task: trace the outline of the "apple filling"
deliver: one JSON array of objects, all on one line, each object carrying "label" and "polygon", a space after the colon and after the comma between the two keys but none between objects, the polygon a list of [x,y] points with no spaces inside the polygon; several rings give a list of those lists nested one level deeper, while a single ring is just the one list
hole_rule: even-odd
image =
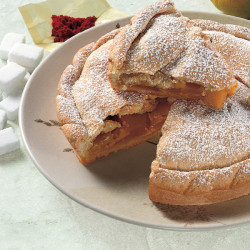
[{"label": "apple filling", "polygon": [[170,108],[170,104],[164,99],[159,99],[159,103],[157,104],[155,108],[152,112],[148,112],[141,114],[136,114],[124,115],[120,117],[118,115],[114,116],[108,117],[106,121],[112,121],[120,124],[115,129],[106,133],[102,133],[98,135],[94,141],[92,146],[86,153],[84,159],[82,159],[83,163],[86,164],[92,162],[98,158],[106,156],[112,152],[115,152],[121,149],[129,148],[141,143],[145,142],[147,140],[152,139],[159,135],[160,135],[161,128],[166,118]]},{"label": "apple filling", "polygon": [[161,97],[169,97],[179,99],[197,99],[201,100],[208,106],[209,106],[221,109],[227,97],[233,95],[237,87],[237,86],[232,87],[231,89],[227,89],[216,91],[211,91],[207,90],[202,86],[197,84],[191,83],[178,83],[171,88],[158,88],[154,86],[136,85],[126,85],[126,91],[136,91],[147,94],[155,95]]}]

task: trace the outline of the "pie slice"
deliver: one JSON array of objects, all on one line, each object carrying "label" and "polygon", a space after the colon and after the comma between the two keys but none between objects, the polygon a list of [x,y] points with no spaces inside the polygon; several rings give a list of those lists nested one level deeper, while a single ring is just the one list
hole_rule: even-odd
[{"label": "pie slice", "polygon": [[197,27],[187,18],[178,13],[174,7],[172,1],[156,2],[141,11],[131,19],[130,25],[124,27],[114,39],[114,45],[110,54],[108,76],[113,88],[118,90],[137,91],[141,93],[152,94],[161,97],[200,99],[209,106],[221,108],[227,96],[232,95],[237,87],[237,82],[233,75],[232,71],[225,59],[214,48],[210,40],[210,36],[202,32],[201,28]]},{"label": "pie slice", "polygon": [[228,98],[222,110],[214,110],[192,100],[178,100],[172,105],[165,123],[162,129],[162,136],[157,147],[157,155],[151,166],[152,170],[149,183],[149,196],[151,200],[162,203],[177,205],[194,205],[209,204],[223,201],[239,197],[250,193],[250,108],[248,101],[250,94],[250,89],[246,86],[239,82],[239,86],[234,96]]},{"label": "pie slice", "polygon": [[64,133],[73,147],[80,161],[85,164],[92,162],[100,157],[106,156],[110,153],[122,149],[131,147],[157,136],[160,134],[160,130],[167,116],[170,106],[166,99],[134,92],[118,91],[112,89],[107,78],[108,58],[113,42],[113,38],[120,31],[114,31],[102,37],[97,43],[89,44],[78,52],[74,58],[73,65],[67,67],[62,76],[58,87],[57,106],[57,114]]}]

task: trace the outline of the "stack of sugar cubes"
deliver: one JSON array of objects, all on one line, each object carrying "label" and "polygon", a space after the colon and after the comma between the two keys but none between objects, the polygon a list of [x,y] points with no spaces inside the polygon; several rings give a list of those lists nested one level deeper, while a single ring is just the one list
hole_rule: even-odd
[{"label": "stack of sugar cubes", "polygon": [[30,75],[40,62],[43,56],[43,49],[37,46],[25,43],[25,34],[7,33],[4,37],[0,45],[0,59],[4,60],[0,62],[0,155],[13,151],[19,148],[19,140],[12,127],[5,128],[8,120],[13,121],[17,121],[19,107],[23,89],[30,76]]}]

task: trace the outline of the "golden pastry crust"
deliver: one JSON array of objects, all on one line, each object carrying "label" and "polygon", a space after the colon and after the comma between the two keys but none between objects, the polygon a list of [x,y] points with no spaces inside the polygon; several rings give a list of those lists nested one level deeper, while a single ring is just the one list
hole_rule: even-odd
[{"label": "golden pastry crust", "polygon": [[[213,47],[209,36],[203,33],[201,29],[194,26],[192,22],[187,18],[176,12],[171,1],[166,1],[156,3],[144,9],[131,19],[130,25],[126,26],[114,39],[114,46],[110,54],[109,61],[110,59],[108,75],[113,89],[128,90],[168,97],[176,97],[185,98],[204,99],[208,91],[218,91],[227,90],[229,95],[233,93],[237,85],[236,79],[233,76],[232,71],[224,59]],[[197,85],[191,89],[197,93],[193,95],[189,93],[185,95],[185,86],[189,87],[191,83]],[[184,93],[180,91],[176,96],[172,89],[183,89]],[[162,12],[162,4],[166,8]]]},{"label": "golden pastry crust", "polygon": [[119,29],[116,29],[106,34],[100,38],[97,42],[93,42],[89,44],[78,50],[73,59],[72,65],[67,66],[62,75],[59,82],[58,87],[58,94],[67,98],[71,98],[72,97],[71,93],[72,87],[75,83],[75,82],[80,76],[83,68],[87,59],[92,52],[97,49],[108,41],[112,39],[119,33]]},{"label": "golden pastry crust", "polygon": [[121,128],[120,122],[125,123],[120,118],[119,122],[108,118],[118,116],[120,117],[135,114],[142,114],[156,109],[159,102],[155,97],[133,92],[121,92],[112,89],[107,77],[108,56],[115,36],[119,31],[115,30],[100,38],[96,43],[92,43],[79,50],[74,57],[73,61],[73,65],[69,65],[65,70],[58,85],[58,95],[56,99],[57,111],[57,115],[63,131],[68,140],[74,148],[79,160],[83,163],[89,163],[102,156],[106,156],[111,152],[130,147],[149,139],[160,133],[160,128],[150,134],[150,131],[140,135],[136,138],[131,138],[118,145],[114,145],[104,144],[102,149],[97,146],[103,142],[95,143],[97,138],[105,134],[106,136],[104,140],[112,139],[114,143],[128,136],[128,132]]},{"label": "golden pastry crust", "polygon": [[183,172],[174,170],[170,170],[159,167],[157,160],[152,163],[152,170],[150,175],[149,188],[149,196],[152,201],[159,202],[164,204],[181,205],[202,205],[216,203],[240,197],[250,193],[250,159],[246,160],[232,165],[232,166],[219,169],[196,171]]},{"label": "golden pastry crust", "polygon": [[155,160],[152,164],[152,170],[149,183],[149,195],[152,200],[158,202],[179,205],[193,205],[208,204],[222,201],[246,195],[250,192],[250,112],[248,104],[248,99],[250,95],[250,89],[240,83],[235,95],[227,99],[222,110],[216,110],[210,109],[196,102],[183,100],[177,101],[172,105],[166,121],[162,129],[162,136],[157,147],[157,155]]},{"label": "golden pastry crust", "polygon": [[[205,106],[194,101],[181,100],[176,102],[172,105],[166,121],[162,129],[162,136],[159,142],[157,150],[157,158],[160,165],[165,166],[169,169],[184,171],[190,171],[197,170],[218,168],[231,165],[237,162],[245,159],[250,156],[250,113],[248,108],[235,100],[238,95],[228,99],[222,110],[213,110]],[[249,96],[249,89],[244,85],[239,83],[239,91],[244,92],[245,96]]]},{"label": "golden pastry crust", "polygon": [[97,132],[99,134],[104,125],[104,121],[108,116],[121,115],[125,115],[143,112],[144,105],[147,101],[147,95],[133,92],[124,92],[116,91],[112,89],[106,75],[108,62],[108,57],[113,40],[110,40],[92,53],[89,57],[86,62],[80,79],[74,83],[72,92],[74,97],[74,101],[84,122],[88,128],[89,134],[95,137]]},{"label": "golden pastry crust", "polygon": [[250,87],[250,41],[240,38],[233,36],[233,35],[222,32],[212,31],[206,31],[205,33],[210,36],[213,40],[213,44],[214,46],[220,53],[228,63],[233,70],[233,73],[236,79],[241,82]]},{"label": "golden pastry crust", "polygon": [[191,20],[194,25],[202,28],[205,34],[211,37],[211,40],[214,47],[223,57],[227,61],[228,65],[232,68],[235,78],[249,87],[250,87],[250,29],[246,27],[228,24],[221,24],[213,21],[207,20]]},{"label": "golden pastry crust", "polygon": [[199,27],[203,30],[217,31],[230,34],[236,37],[245,39],[246,40],[250,40],[250,30],[249,28],[237,25],[229,24],[222,24],[215,21],[198,19],[193,19],[195,20],[191,20],[191,21],[194,25]]},{"label": "golden pastry crust", "polygon": [[137,13],[130,21],[130,25],[123,27],[116,38],[114,42],[114,46],[111,52],[110,57],[112,64],[115,68],[119,69],[123,66],[123,62],[126,60],[126,56],[129,49],[132,43],[137,37],[146,27],[150,20],[157,15],[165,13],[169,14],[173,13],[175,15],[179,15],[176,10],[172,1],[166,0],[168,1],[157,2],[150,5],[146,7]]}]

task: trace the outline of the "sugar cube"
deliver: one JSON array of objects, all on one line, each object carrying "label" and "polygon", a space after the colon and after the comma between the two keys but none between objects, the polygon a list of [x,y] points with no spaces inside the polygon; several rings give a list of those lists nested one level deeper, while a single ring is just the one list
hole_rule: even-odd
[{"label": "sugar cube", "polygon": [[25,83],[29,80],[30,76],[30,73],[28,72],[26,72],[26,74],[24,78]]},{"label": "sugar cube", "polygon": [[[30,68],[30,67],[24,67],[24,66],[21,67],[25,68],[26,71],[30,74],[33,72],[34,68]],[[13,61],[7,60],[7,64],[11,63]],[[19,64],[18,64],[19,65]],[[21,66],[21,65],[20,65]]]},{"label": "sugar cube", "polygon": [[11,62],[0,69],[0,86],[1,90],[5,92],[7,95],[14,91],[16,87],[16,86],[20,84],[21,80],[22,82],[26,74],[26,72],[25,68],[15,63]]},{"label": "sugar cube", "polygon": [[30,73],[28,72],[26,72],[26,74],[24,78],[16,87],[15,92],[12,92],[17,94],[22,92],[26,84],[30,77]]},{"label": "sugar cube", "polygon": [[22,92],[26,84],[30,77],[30,73],[28,72],[26,72],[26,74],[24,78],[19,84],[16,88],[15,94],[16,93],[17,94]]},{"label": "sugar cube", "polygon": [[12,127],[7,128],[2,130],[0,130],[0,155],[11,152],[19,148],[20,146],[19,140]]},{"label": "sugar cube", "polygon": [[12,95],[8,96],[0,102],[0,109],[4,110],[6,112],[7,116],[8,119],[13,121],[17,119],[19,107],[21,99],[21,94],[15,94],[17,95]]},{"label": "sugar cube", "polygon": [[4,110],[0,110],[0,130],[2,130],[6,124],[7,120],[7,116],[5,111]]},{"label": "sugar cube", "polygon": [[0,48],[0,58],[6,60],[8,59],[8,55],[10,50],[14,45],[14,44],[19,43],[24,43],[25,41],[25,35],[23,34],[11,33],[7,33],[4,37],[1,43]]},{"label": "sugar cube", "polygon": [[5,96],[12,95],[14,95],[22,93],[23,90],[28,80],[29,80],[30,74],[29,72],[26,72],[26,74],[23,79],[22,81],[21,81],[16,85],[14,90],[12,91],[10,92],[12,93],[5,94]]},{"label": "sugar cube", "polygon": [[[26,73],[25,78],[24,76],[26,82],[27,82],[33,70],[34,69],[28,68],[30,67],[26,67],[20,66],[22,67],[26,70]],[[8,60],[7,59],[7,64],[14,63],[12,62]],[[21,66],[19,64],[17,65]]]},{"label": "sugar cube", "polygon": [[16,43],[10,51],[9,54],[9,60],[10,62],[14,62],[26,68],[30,73],[37,67],[41,60],[43,55],[43,49],[37,46],[28,44]]}]

